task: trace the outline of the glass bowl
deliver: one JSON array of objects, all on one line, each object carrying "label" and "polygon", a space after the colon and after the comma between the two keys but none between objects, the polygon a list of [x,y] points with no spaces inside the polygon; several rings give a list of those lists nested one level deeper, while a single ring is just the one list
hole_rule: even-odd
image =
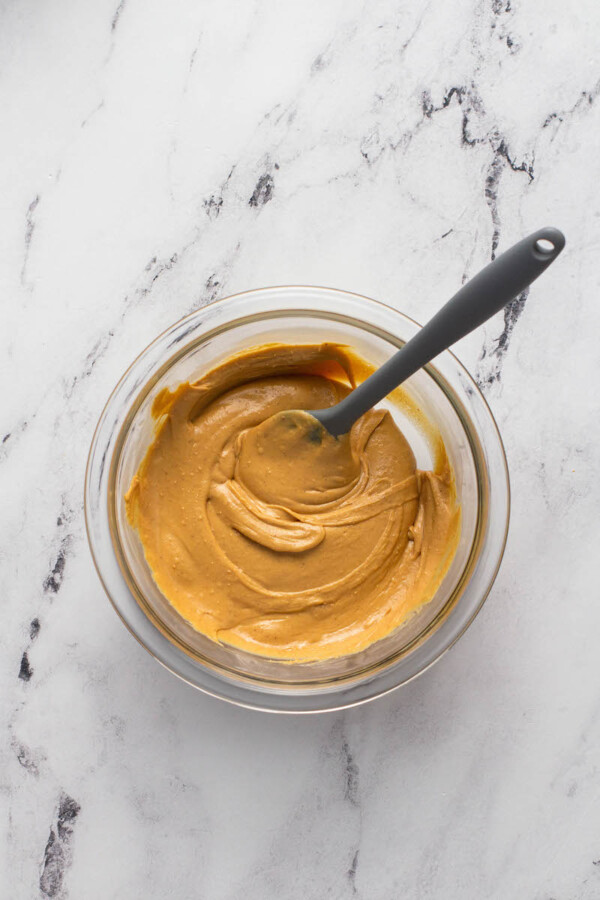
[{"label": "glass bowl", "polygon": [[216,643],[194,630],[171,606],[154,583],[139,540],[125,516],[124,495],[155,432],[150,410],[158,391],[197,378],[236,351],[269,342],[296,343],[336,342],[350,345],[369,362],[378,367],[419,330],[419,325],[394,309],[362,296],[334,289],[298,286],[269,288],[238,294],[200,309],[173,325],[140,354],[117,384],[102,413],[93,438],[86,471],[85,516],[91,552],[106,593],[127,628],[158,661],[188,683],[212,695],[247,707],[280,712],[318,712],[356,705],[397,688],[428,668],[463,634],[485,601],[500,565],[506,541],[510,506],[508,472],[501,439],[491,412],[477,386],[459,361],[448,350],[409,379],[402,387],[433,428],[427,429],[409,407],[385,403],[413,447],[419,468],[431,468],[437,440],[441,435],[454,473],[462,513],[461,530],[456,556],[433,599],[390,635],[358,653],[331,660],[298,663],[266,658]]}]

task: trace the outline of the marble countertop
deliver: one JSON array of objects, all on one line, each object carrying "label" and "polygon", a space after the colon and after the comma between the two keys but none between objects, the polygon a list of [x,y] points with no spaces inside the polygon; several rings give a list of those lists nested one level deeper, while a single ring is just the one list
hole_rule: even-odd
[{"label": "marble countertop", "polygon": [[[600,897],[600,596],[599,582],[600,308],[600,8],[595,0],[536,4],[518,0],[314,0],[279,2],[97,0],[93,3],[6,0],[0,8],[2,396],[0,441],[2,608],[0,683],[3,702],[1,896],[20,898],[264,900],[351,900],[591,900]],[[426,675],[382,700],[342,713],[296,719],[241,710],[197,693],[157,665],[121,626],[95,575],[83,530],[82,489],[87,450],[103,403],[123,369],[158,332],[191,310],[229,293],[270,284],[308,283],[347,288],[388,302],[423,322],[468,277],[518,237],[546,223],[564,228],[569,243],[559,263],[518,302],[456,348],[483,388],[505,438],[513,486],[512,525],[504,563],[488,602],[466,636]]]}]

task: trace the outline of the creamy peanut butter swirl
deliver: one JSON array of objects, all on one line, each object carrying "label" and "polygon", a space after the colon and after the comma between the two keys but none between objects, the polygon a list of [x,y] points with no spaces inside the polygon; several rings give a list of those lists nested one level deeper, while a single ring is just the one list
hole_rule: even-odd
[{"label": "creamy peanut butter swirl", "polygon": [[160,394],[153,405],[158,431],[126,495],[127,514],[138,532],[156,584],[181,615],[208,637],[257,654],[291,660],[316,660],[354,653],[393,631],[434,595],[455,553],[460,521],[452,474],[442,448],[435,471],[417,471],[412,450],[386,410],[371,410],[357,422],[348,435],[333,439],[306,411],[333,405],[349,392],[357,373],[366,374],[369,367],[346,347],[327,345],[267,345],[236,355],[197,381]]}]

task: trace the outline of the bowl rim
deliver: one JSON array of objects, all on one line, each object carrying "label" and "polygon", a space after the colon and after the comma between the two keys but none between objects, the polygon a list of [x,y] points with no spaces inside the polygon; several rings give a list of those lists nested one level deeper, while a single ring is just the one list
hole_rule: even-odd
[{"label": "bowl rim", "polygon": [[[165,328],[138,353],[116,382],[103,407],[94,430],[86,465],[84,491],[84,515],[87,539],[95,569],[106,594],[122,622],[144,649],[168,670],[182,680],[205,693],[238,706],[264,711],[286,713],[308,713],[334,711],[368,702],[376,697],[385,695],[412,681],[445,655],[470,626],[482,608],[492,588],[501,565],[506,546],[510,520],[511,500],[510,479],[504,444],[497,424],[486,398],[473,377],[453,352],[447,349],[440,357],[450,358],[459,376],[465,378],[470,391],[481,405],[496,444],[503,477],[502,484],[495,487],[504,494],[505,519],[495,561],[486,578],[487,582],[470,614],[436,652],[415,671],[396,680],[392,677],[395,667],[393,662],[385,669],[347,684],[335,685],[332,691],[305,686],[305,690],[268,688],[229,677],[222,671],[207,666],[197,659],[193,661],[194,668],[203,670],[204,678],[194,677],[185,661],[192,662],[185,652],[170,641],[140,608],[124,576],[111,540],[111,547],[125,590],[142,617],[124,614],[108,585],[100,563],[93,533],[90,499],[90,483],[99,436],[112,405],[116,402],[120,391],[140,362],[168,336],[179,331],[178,342],[183,342],[192,329],[184,330],[188,321],[199,318],[208,311],[251,297],[287,294],[297,291],[306,291],[323,296],[329,294],[352,298],[380,308],[417,328],[422,327],[417,321],[389,304],[353,291],[316,285],[291,284],[251,289],[232,294],[199,307]],[[100,461],[101,477],[105,468],[110,473],[114,466],[115,446],[111,450],[111,458],[105,467],[108,445]],[[221,327],[226,329],[258,313],[234,316]],[[129,399],[130,410],[149,381],[148,376]],[[166,371],[177,353],[155,365],[155,371]],[[318,313],[317,309],[286,308],[287,313]],[[350,316],[345,317],[358,325],[367,323]],[[103,511],[108,519],[108,493]],[[424,639],[417,641],[417,648],[426,642],[427,628]],[[283,310],[274,308],[270,311],[275,315]],[[454,605],[460,605],[461,594]],[[437,371],[435,366],[429,364],[432,371]],[[123,422],[116,432],[122,432]],[[149,629],[155,632],[151,639]]]}]

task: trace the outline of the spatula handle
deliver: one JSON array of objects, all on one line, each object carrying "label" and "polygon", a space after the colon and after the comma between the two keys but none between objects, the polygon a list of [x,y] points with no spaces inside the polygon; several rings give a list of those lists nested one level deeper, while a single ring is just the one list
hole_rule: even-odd
[{"label": "spatula handle", "polygon": [[332,434],[345,434],[357,418],[379,402],[400,384],[440,353],[471,332],[500,310],[539,277],[561,252],[565,244],[565,237],[557,228],[547,227],[537,231],[508,249],[465,284],[417,334],[400,350],[342,401],[330,410],[319,411],[318,417]]}]

